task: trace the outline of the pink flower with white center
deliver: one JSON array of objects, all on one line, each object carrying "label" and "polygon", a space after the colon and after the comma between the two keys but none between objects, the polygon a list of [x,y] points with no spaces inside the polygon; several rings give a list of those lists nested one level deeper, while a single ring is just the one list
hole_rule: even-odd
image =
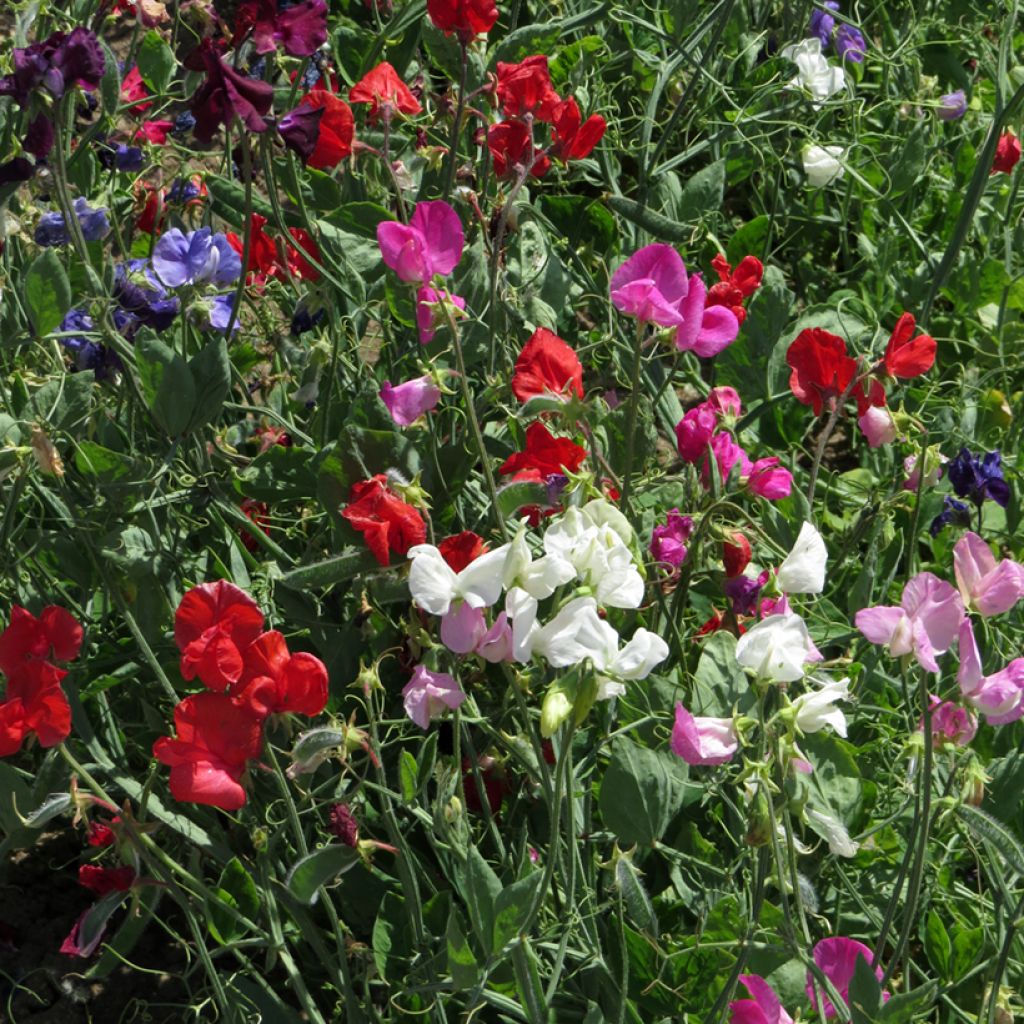
[{"label": "pink flower with white center", "polygon": [[1005,558],[997,562],[987,543],[974,532],[966,532],[954,546],[954,569],[960,593],[967,607],[986,617],[994,616],[1010,610],[1024,594],[1024,565]]},{"label": "pink flower with white center", "polygon": [[729,1005],[730,1013],[729,1024],[792,1024],[792,1019],[782,1006],[776,993],[764,979],[756,975],[740,975],[739,980],[747,989],[752,998],[732,1001]]},{"label": "pink flower with white center", "polygon": [[460,261],[464,244],[464,236],[461,222],[456,212],[446,201],[439,200],[418,203],[408,225],[395,221],[383,221],[377,225],[378,244],[385,264],[394,271],[402,281],[428,285],[436,275],[447,276]]},{"label": "pink flower with white center", "polygon": [[707,448],[717,428],[717,418],[713,409],[706,402],[686,412],[675,428],[678,451],[684,462],[692,464],[698,462],[707,452]]},{"label": "pink flower with white center", "polygon": [[1012,722],[1024,716],[1024,658],[1013,659],[1003,670],[988,676],[984,675],[971,621],[965,618],[959,629],[959,645],[960,665],[957,678],[962,693],[970,704],[985,715],[989,724],[997,725]]},{"label": "pink flower with white center", "polygon": [[464,311],[466,303],[464,298],[442,289],[441,290],[428,286],[423,286],[417,290],[416,301],[416,317],[420,344],[427,345],[433,339],[439,327],[447,325],[449,319],[443,310],[437,304],[447,302],[460,311]]},{"label": "pink flower with white center", "polygon": [[[976,734],[978,725],[976,717],[964,707],[950,701],[945,701],[931,693],[929,700],[931,711],[931,732],[933,747],[938,748],[948,742],[960,747],[967,746]],[[924,729],[924,721],[923,716],[918,725],[919,731]]]},{"label": "pink flower with white center", "polygon": [[671,740],[671,750],[689,765],[719,765],[730,761],[738,748],[738,740],[733,720],[727,718],[695,717],[678,701],[675,707],[675,719]]},{"label": "pink flower with white center", "polygon": [[380,392],[380,397],[387,408],[394,422],[400,426],[409,426],[422,416],[435,408],[440,399],[441,393],[439,388],[431,377],[426,375],[394,386],[386,380]]},{"label": "pink flower with white center", "polygon": [[[870,966],[874,957],[871,949],[859,941],[843,937],[835,937],[820,940],[813,949],[813,956],[815,963],[846,1003],[849,997],[849,987],[852,980],[858,959],[863,957]],[[808,972],[806,990],[812,1005],[816,1005],[815,987],[812,975]],[[837,1010],[826,996],[824,1002],[824,1012],[827,1019],[836,1016]],[[874,973],[880,982],[885,975],[881,967],[876,967]],[[889,993],[883,992],[883,1001],[888,1001]]]},{"label": "pink flower with white center", "polygon": [[936,655],[946,652],[956,638],[965,614],[963,602],[954,587],[928,572],[921,572],[904,586],[900,606],[878,606],[860,610],[855,617],[855,625],[871,643],[887,645],[891,655],[898,656],[913,653],[922,667],[931,672],[939,672]]},{"label": "pink flower with white center", "polygon": [[448,673],[434,673],[421,664],[416,667],[411,678],[402,691],[405,710],[410,719],[423,729],[429,728],[430,722],[444,712],[445,708],[453,710],[461,706],[467,696],[454,679]]},{"label": "pink flower with white center", "polygon": [[891,413],[886,406],[869,406],[857,422],[870,447],[877,448],[885,444],[893,443],[897,436],[897,428]]},{"label": "pink flower with white center", "polygon": [[766,457],[754,462],[745,478],[745,487],[754,494],[769,500],[779,500],[790,495],[792,487],[792,473],[780,465],[780,459],[776,457]]}]

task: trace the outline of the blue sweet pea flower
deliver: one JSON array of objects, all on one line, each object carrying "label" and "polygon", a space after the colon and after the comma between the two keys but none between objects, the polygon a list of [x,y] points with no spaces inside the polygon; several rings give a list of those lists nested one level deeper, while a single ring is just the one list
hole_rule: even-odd
[{"label": "blue sweet pea flower", "polygon": [[[87,242],[99,241],[111,231],[106,208],[90,208],[85,198],[79,198],[74,201],[73,207],[82,229],[83,236]],[[44,247],[58,246],[68,244],[70,238],[63,214],[56,212],[44,214],[37,226],[34,237],[37,244]]]},{"label": "blue sweet pea flower", "polygon": [[153,251],[152,266],[160,282],[169,289],[205,283],[224,285],[235,283],[241,273],[241,260],[222,233],[214,234],[209,227],[186,233],[177,228],[172,228],[161,236]]},{"label": "blue sweet pea flower", "polygon": [[947,466],[947,475],[958,497],[966,498],[979,507],[987,500],[992,500],[1005,508],[1010,500],[1010,491],[1001,467],[1001,454],[998,449],[986,454],[980,459],[966,448],[962,448],[960,452]]},{"label": "blue sweet pea flower", "polygon": [[829,11],[838,11],[840,6],[837,0],[826,0],[822,8],[813,10],[807,31],[808,37],[817,37],[821,42],[823,50],[829,46],[835,26],[835,20]]},{"label": "blue sweet pea flower", "polygon": [[159,331],[166,329],[177,316],[179,309],[179,300],[169,294],[149,269],[145,260],[135,259],[119,265],[115,270],[114,296],[123,311],[133,322],[125,325],[132,330],[139,323]]},{"label": "blue sweet pea flower", "polygon": [[944,507],[942,512],[934,518],[929,528],[930,534],[934,537],[948,525],[956,525],[966,527],[971,526],[971,515],[969,507],[965,504],[947,495],[944,499]]},{"label": "blue sweet pea flower", "polygon": [[73,309],[67,313],[61,325],[61,332],[69,332],[82,331],[82,334],[70,334],[59,338],[60,343],[73,355],[76,370],[93,370],[97,381],[108,379],[123,368],[121,361],[113,350],[85,336],[95,328],[92,318],[81,309]]}]

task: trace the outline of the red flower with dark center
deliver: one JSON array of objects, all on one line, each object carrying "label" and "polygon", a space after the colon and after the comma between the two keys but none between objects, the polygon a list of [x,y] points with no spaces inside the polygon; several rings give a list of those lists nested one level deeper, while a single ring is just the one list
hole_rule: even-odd
[{"label": "red flower with dark center", "polygon": [[471,531],[464,531],[458,534],[448,537],[440,542],[438,549],[445,561],[454,572],[459,573],[487,549],[483,538]]},{"label": "red flower with dark center", "polygon": [[422,106],[390,63],[382,62],[366,74],[349,92],[349,100],[351,104],[364,103],[371,105],[367,115],[371,122],[377,120],[383,108],[391,108],[392,113],[396,111],[408,115],[414,115],[421,112]]},{"label": "red flower with dark center", "polygon": [[810,328],[802,331],[789,347],[786,358],[791,369],[790,386],[795,397],[803,404],[812,406],[815,415],[820,415],[825,403],[833,400],[846,392],[858,369],[856,360],[847,355],[845,340],[820,328]]},{"label": "red flower with dark center", "polygon": [[5,699],[0,705],[0,758],[17,753],[25,739],[32,734],[37,735],[41,747],[48,748],[60,743],[70,734],[71,724],[70,707],[59,682],[67,673],[44,661],[33,660],[18,668],[16,674],[8,677]]},{"label": "red flower with dark center", "polygon": [[240,679],[243,668],[243,653],[250,643],[262,632],[264,621],[263,613],[249,595],[231,583],[220,580],[196,586],[184,595],[175,614],[175,639],[181,653],[180,671],[187,681],[197,677],[211,690],[221,691]]},{"label": "red flower with dark center", "polygon": [[46,606],[37,618],[20,605],[12,605],[9,625],[0,636],[0,670],[11,683],[27,672],[35,678],[39,664],[48,664],[51,659],[64,662],[74,660],[79,654],[83,638],[83,628],[66,609],[55,605]]},{"label": "red flower with dark center", "polygon": [[937,346],[935,340],[930,336],[923,334],[913,337],[917,322],[912,314],[904,312],[897,321],[887,345],[884,357],[885,372],[891,376],[910,380],[925,373],[934,365]]},{"label": "red flower with dark center", "polygon": [[1021,142],[1012,132],[1006,132],[999,138],[990,174],[1001,173],[1011,173],[1021,156]]},{"label": "red flower with dark center", "polygon": [[293,713],[313,716],[322,712],[328,700],[328,674],[325,666],[320,659],[306,652],[290,653],[283,635],[276,630],[261,634],[245,651],[243,674],[238,684],[232,686],[231,693],[233,698],[261,715]]},{"label": "red flower with dark center", "polygon": [[91,864],[84,864],[79,867],[78,880],[81,885],[101,897],[113,892],[125,892],[130,890],[136,879],[136,871],[130,866],[124,866],[113,868],[107,868]]},{"label": "red flower with dark center", "polygon": [[250,79],[226,63],[218,53],[210,40],[204,40],[185,66],[206,70],[206,80],[192,97],[190,108],[196,119],[194,134],[199,141],[209,144],[220,125],[228,125],[237,116],[249,131],[260,133],[268,129],[264,116],[269,112],[273,99],[273,88],[269,83]]},{"label": "red flower with dark center", "polygon": [[433,24],[447,35],[455,33],[466,45],[478,36],[489,32],[498,19],[498,10],[494,0],[427,0],[427,12]]},{"label": "red flower with dark center", "polygon": [[582,365],[574,350],[562,339],[546,328],[538,328],[524,346],[517,359],[511,384],[512,390],[519,401],[524,402],[535,395],[554,394],[564,398],[570,394],[583,398]]},{"label": "red flower with dark center", "polygon": [[404,556],[410,547],[424,542],[426,538],[426,526],[418,510],[403,501],[388,488],[387,479],[382,473],[352,485],[349,504],[340,513],[355,529],[363,534],[368,547],[381,566],[388,565],[391,551]]},{"label": "red flower with dark center", "polygon": [[525,450],[509,457],[498,470],[501,475],[525,473],[537,474],[532,478],[539,479],[554,475],[577,472],[588,452],[568,438],[555,438],[541,421],[534,421],[527,429]]},{"label": "red flower with dark center", "polygon": [[601,115],[593,114],[583,123],[580,111],[575,99],[571,97],[557,105],[552,116],[552,155],[565,163],[587,157],[602,138],[606,130],[606,121]]},{"label": "red flower with dark center", "polygon": [[[531,159],[531,135],[529,127],[523,122],[518,120],[506,120],[490,127],[487,133],[487,144],[493,161],[495,174],[500,178],[516,175],[518,168],[526,167]],[[550,167],[550,161],[540,148],[534,146],[532,150],[532,164],[529,172],[536,177],[542,177]]]},{"label": "red flower with dark center", "polygon": [[562,101],[551,85],[547,55],[536,55],[525,58],[520,64],[497,63],[497,98],[506,117],[514,118],[529,114],[540,120],[550,120],[555,112],[555,107]]},{"label": "red flower with dark center", "polygon": [[763,265],[757,258],[749,255],[743,258],[734,271],[722,253],[714,257],[711,264],[720,280],[709,288],[705,300],[705,308],[718,305],[728,306],[741,324],[746,319],[746,311],[743,304],[760,286],[763,275]]},{"label": "red flower with dark center", "polygon": [[241,782],[249,760],[258,757],[262,746],[262,715],[222,693],[201,692],[185,699],[174,708],[176,738],[161,737],[154,744],[153,755],[170,769],[170,790],[176,800],[216,806],[226,810],[238,810],[246,803],[246,794]]}]

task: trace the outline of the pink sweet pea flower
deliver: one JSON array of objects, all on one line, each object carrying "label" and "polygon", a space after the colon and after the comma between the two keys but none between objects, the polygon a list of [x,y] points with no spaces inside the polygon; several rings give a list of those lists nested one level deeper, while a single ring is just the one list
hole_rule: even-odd
[{"label": "pink sweet pea flower", "polygon": [[447,325],[447,317],[442,310],[436,310],[433,305],[442,301],[448,301],[459,310],[465,310],[465,298],[444,290],[438,290],[428,286],[418,288],[416,299],[416,317],[420,343],[425,346],[433,339],[439,326]]},{"label": "pink sweet pea flower", "polygon": [[691,765],[719,765],[730,761],[738,748],[738,741],[733,720],[725,718],[695,717],[677,701],[675,708],[675,720],[672,732],[671,751]]},{"label": "pink sweet pea flower", "polygon": [[418,203],[408,225],[395,221],[384,221],[377,225],[378,244],[385,264],[395,272],[402,281],[428,285],[436,275],[448,276],[460,260],[464,244],[463,229],[457,213],[446,201],[439,200]]},{"label": "pink sweet pea flower", "polygon": [[426,375],[394,386],[386,380],[380,392],[380,398],[386,406],[394,422],[400,426],[409,426],[426,413],[434,409],[438,403],[441,393],[433,379]]},{"label": "pink sweet pea flower", "polygon": [[[945,701],[931,693],[929,702],[932,711],[931,720],[931,732],[933,747],[938,748],[948,742],[960,747],[966,746],[976,735],[978,725],[976,717],[963,707],[950,701]],[[918,725],[919,731],[924,729],[924,721],[923,716]]]},{"label": "pink sweet pea flower", "polygon": [[[610,296],[617,309],[643,323],[654,323],[664,327],[677,327],[685,323],[686,317],[681,308],[690,291],[690,284],[683,260],[675,249],[668,245],[656,243],[638,250],[615,271],[610,281]],[[703,306],[703,287],[700,287],[700,301]]]},{"label": "pink sweet pea flower", "polygon": [[730,1015],[729,1024],[792,1024],[792,1019],[782,1006],[778,997],[769,984],[758,975],[740,975],[739,980],[747,989],[753,998],[733,1001],[729,1003]]},{"label": "pink sweet pea flower", "polygon": [[728,306],[717,305],[702,307],[706,297],[706,289],[700,273],[689,277],[689,292],[682,306],[685,322],[678,327],[675,336],[675,346],[681,351],[693,351],[698,357],[709,358],[718,354],[736,339],[739,331],[739,320]]},{"label": "pink sweet pea flower", "polygon": [[892,656],[914,653],[918,661],[928,672],[939,672],[935,655],[944,653],[953,643],[965,614],[963,603],[955,588],[928,572],[921,572],[904,586],[900,606],[878,606],[860,610],[855,617],[856,626],[871,643],[887,645]]},{"label": "pink sweet pea flower", "polygon": [[512,660],[512,631],[508,621],[506,612],[502,611],[498,614],[493,625],[487,631],[476,645],[475,653],[490,663],[496,663]]},{"label": "pink sweet pea flower", "polygon": [[858,424],[870,447],[877,448],[885,444],[893,443],[897,436],[897,428],[891,413],[885,406],[872,406],[868,407],[858,419]]},{"label": "pink sweet pea flower", "polygon": [[720,418],[738,419],[742,414],[742,404],[739,394],[734,388],[727,386],[720,386],[712,389],[705,404],[715,411]]},{"label": "pink sweet pea flower", "polygon": [[959,645],[960,665],[957,678],[962,692],[969,703],[984,714],[989,724],[997,725],[1015,721],[1024,715],[1024,658],[1014,659],[1002,670],[989,676],[984,675],[971,621],[965,618],[959,629]]},{"label": "pink sweet pea flower", "polygon": [[717,428],[717,419],[714,411],[706,402],[688,411],[676,426],[677,448],[683,461],[692,464],[698,462],[707,452],[707,447]]},{"label": "pink sweet pea flower", "polygon": [[[818,942],[813,951],[813,957],[816,965],[834,986],[844,1002],[848,1001],[849,987],[853,977],[858,958],[863,956],[870,966],[873,958],[872,950],[859,941],[843,937],[825,938]],[[808,971],[806,990],[812,1004],[816,1006],[815,988],[812,976]],[[826,996],[824,1003],[824,1012],[827,1019],[836,1016],[837,1010]],[[876,967],[874,974],[880,982],[885,975],[881,967]],[[883,993],[883,1001],[888,1001],[890,993]]]},{"label": "pink sweet pea flower", "polygon": [[790,495],[792,487],[792,473],[780,465],[779,457],[767,457],[754,462],[745,480],[745,486],[754,494],[769,500],[779,500]]},{"label": "pink sweet pea flower", "polygon": [[954,568],[959,590],[966,606],[986,617],[1000,614],[1011,609],[1024,594],[1024,566],[1008,559],[997,562],[986,542],[974,532],[966,532],[954,546]]},{"label": "pink sweet pea flower", "polygon": [[466,654],[474,650],[482,641],[487,631],[486,623],[482,609],[472,607],[467,601],[452,605],[447,613],[441,618],[440,637],[443,643],[455,654]]},{"label": "pink sweet pea flower", "polygon": [[[744,449],[736,443],[731,434],[723,431],[715,435],[710,442],[711,450],[718,466],[720,479],[724,485],[735,465],[739,464],[741,479],[749,476],[753,466]],[[709,489],[711,482],[711,474],[708,460],[706,456],[701,465],[701,479],[704,487]]]},{"label": "pink sweet pea flower", "polygon": [[406,713],[413,722],[424,729],[428,728],[431,721],[443,712],[445,708],[455,709],[461,706],[467,696],[448,673],[434,673],[421,664],[416,667],[410,680],[403,689],[402,694]]}]

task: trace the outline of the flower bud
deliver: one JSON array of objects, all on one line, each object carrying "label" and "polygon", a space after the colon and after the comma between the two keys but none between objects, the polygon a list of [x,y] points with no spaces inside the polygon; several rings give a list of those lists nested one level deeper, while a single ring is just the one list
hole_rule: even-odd
[{"label": "flower bud", "polygon": [[556,685],[548,690],[542,706],[540,723],[542,736],[549,739],[568,718],[573,710],[573,704],[568,695]]}]

